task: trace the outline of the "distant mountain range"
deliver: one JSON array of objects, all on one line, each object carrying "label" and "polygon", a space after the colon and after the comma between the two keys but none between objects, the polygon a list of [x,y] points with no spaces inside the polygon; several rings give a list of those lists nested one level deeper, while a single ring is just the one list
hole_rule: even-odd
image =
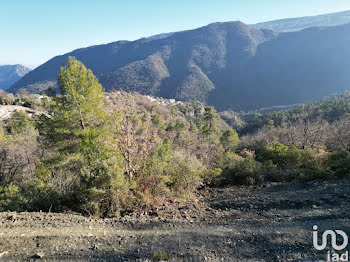
[{"label": "distant mountain range", "polygon": [[106,90],[120,89],[185,101],[200,101],[216,106],[218,110],[254,110],[259,108],[308,102],[332,94],[345,91],[350,88],[350,24],[327,27],[315,27],[296,32],[283,33],[265,29],[260,29],[238,22],[228,22],[224,23],[214,23],[197,29],[155,36],[134,41],[121,41],[79,49],[67,54],[55,57],[26,75],[12,86],[9,90],[15,92],[23,88],[31,92],[41,92],[50,87],[55,87],[57,74],[60,66],[70,55],[80,60],[95,73]]},{"label": "distant mountain range", "polygon": [[280,32],[285,32],[298,31],[307,28],[318,26],[335,26],[350,23],[350,11],[345,11],[343,12],[333,13],[329,14],[314,16],[303,17],[278,20],[267,22],[259,23],[251,26],[261,29],[268,29]]},{"label": "distant mountain range", "polygon": [[[288,32],[299,31],[308,28],[312,27],[331,26],[335,26],[350,23],[350,11],[345,11],[341,12],[320,15],[314,16],[310,16],[294,18],[290,18],[271,21],[254,24],[250,25],[259,29],[267,29],[272,30],[278,32]],[[149,38],[164,38],[170,36],[175,32],[171,32],[169,33],[165,33],[152,36]]]},{"label": "distant mountain range", "polygon": [[26,74],[30,71],[30,69],[22,65],[0,65],[0,89],[4,90],[8,88]]}]

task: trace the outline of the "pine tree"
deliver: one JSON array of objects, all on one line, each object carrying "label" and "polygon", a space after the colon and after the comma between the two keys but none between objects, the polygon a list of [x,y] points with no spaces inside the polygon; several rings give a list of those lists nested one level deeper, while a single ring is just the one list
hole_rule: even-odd
[{"label": "pine tree", "polygon": [[229,129],[224,132],[221,137],[220,140],[221,143],[224,148],[225,152],[234,152],[240,142],[237,132],[231,129]]},{"label": "pine tree", "polygon": [[205,107],[204,117],[203,118],[201,126],[201,134],[206,145],[206,152],[205,156],[207,159],[206,161],[208,165],[211,165],[218,160],[218,156],[220,149],[219,137],[220,135],[220,130],[218,126],[219,125],[218,121],[220,117],[219,116],[216,111],[214,107]]},{"label": "pine tree", "polygon": [[91,214],[95,215],[110,209],[113,204],[112,197],[114,184],[118,187],[123,183],[123,170],[120,166],[121,159],[118,153],[110,150],[110,143],[113,135],[111,118],[107,113],[104,93],[103,88],[94,75],[91,70],[87,69],[84,65],[73,57],[69,57],[67,63],[62,66],[58,75],[58,84],[62,95],[53,98],[54,102],[51,108],[51,113],[52,117],[48,121],[46,131],[49,144],[53,150],[59,153],[49,162],[53,163],[52,168],[57,169],[66,174],[73,174],[76,185],[76,197],[82,205],[80,208]]}]

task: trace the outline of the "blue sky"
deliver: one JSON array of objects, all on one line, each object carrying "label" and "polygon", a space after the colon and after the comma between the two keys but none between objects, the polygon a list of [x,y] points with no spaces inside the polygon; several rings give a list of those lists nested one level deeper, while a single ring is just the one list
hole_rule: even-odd
[{"label": "blue sky", "polygon": [[143,37],[161,33],[195,28],[214,22],[240,20],[248,24],[284,18],[321,14],[346,10],[350,10],[350,0],[197,0],[89,0],[0,0],[0,64],[23,64],[32,68],[41,64],[54,56],[68,52],[78,48],[120,40],[133,40]]}]

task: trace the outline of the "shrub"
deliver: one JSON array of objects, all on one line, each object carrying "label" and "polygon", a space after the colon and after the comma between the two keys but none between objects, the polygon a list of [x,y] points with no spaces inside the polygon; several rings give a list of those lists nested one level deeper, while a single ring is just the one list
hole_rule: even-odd
[{"label": "shrub", "polygon": [[350,176],[350,152],[346,151],[342,151],[340,152],[336,152],[329,154],[327,163],[330,170],[335,173],[336,176],[340,178],[346,178]]},{"label": "shrub", "polygon": [[11,184],[8,185],[4,187],[0,187],[0,211],[8,211],[6,210],[15,211],[21,211],[24,209],[25,205],[25,201],[22,196],[20,192],[20,188],[18,186]]},{"label": "shrub", "polygon": [[12,134],[17,133],[23,133],[23,132],[28,130],[29,129],[33,129],[34,127],[33,121],[28,115],[28,114],[22,111],[17,111],[19,112],[15,112],[7,122],[6,127]]},{"label": "shrub", "polygon": [[308,169],[304,169],[306,170],[302,170],[300,173],[299,179],[305,181],[324,180],[329,180],[334,178],[334,175],[329,172],[325,170],[320,169],[314,170]]},{"label": "shrub", "polygon": [[211,170],[210,171],[205,173],[203,177],[203,181],[204,185],[210,185],[215,184],[219,182],[221,177],[219,176],[221,175],[223,170],[220,168],[215,168]]},{"label": "shrub", "polygon": [[170,256],[166,253],[161,251],[158,251],[154,252],[152,260],[156,262],[157,261],[168,261],[170,260]]},{"label": "shrub", "polygon": [[201,177],[204,172],[204,168],[202,164],[195,156],[191,155],[189,156],[181,152],[176,151],[167,168],[165,171],[165,175],[167,176],[168,180],[167,185],[172,192],[177,196],[184,196],[187,194],[192,192],[200,186],[201,182]]},{"label": "shrub", "polygon": [[232,184],[239,185],[251,185],[257,183],[263,182],[263,178],[260,172],[261,166],[260,164],[253,159],[249,157],[246,158],[240,161],[232,168],[225,169],[222,174],[225,182]]},{"label": "shrub", "polygon": [[308,148],[310,149],[302,150],[301,153],[302,157],[301,162],[301,168],[307,169],[311,169],[315,170],[316,169],[318,170],[324,168],[324,159],[323,155],[318,152],[314,149]]},{"label": "shrub", "polygon": [[24,205],[25,210],[31,211],[40,210],[47,211],[51,209],[58,210],[59,208],[59,200],[56,192],[46,183],[39,179],[35,178],[25,184],[21,188],[21,194],[23,199],[25,199],[25,207]]},{"label": "shrub", "polygon": [[222,156],[222,158],[219,164],[220,167],[223,168],[230,168],[234,167],[237,163],[238,162],[244,158],[232,152],[225,152]]},{"label": "shrub", "polygon": [[269,161],[269,160],[273,162],[278,168],[286,168],[297,167],[301,165],[302,161],[302,156],[299,150],[294,146],[289,146],[289,147],[280,143],[278,143],[273,146],[265,146],[261,151],[257,159],[263,162]]}]

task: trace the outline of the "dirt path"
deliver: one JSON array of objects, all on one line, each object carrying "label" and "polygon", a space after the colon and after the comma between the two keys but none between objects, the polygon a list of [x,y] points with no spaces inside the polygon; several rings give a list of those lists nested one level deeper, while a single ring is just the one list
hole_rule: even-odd
[{"label": "dirt path", "polygon": [[312,226],[317,224],[321,231],[328,229],[342,229],[350,235],[350,212],[349,199],[350,181],[338,181],[336,182],[320,182],[304,184],[269,184],[262,187],[231,187],[211,190],[201,197],[200,201],[183,204],[171,203],[157,210],[151,210],[146,214],[138,217],[132,214],[125,216],[122,220],[112,219],[97,220],[69,214],[21,213],[12,221],[9,217],[13,213],[0,213],[0,256],[3,261],[25,261],[36,260],[35,255],[43,255],[42,261],[152,261],[155,252],[164,252],[174,261],[315,261],[325,259],[326,251],[316,251],[312,245]]}]

